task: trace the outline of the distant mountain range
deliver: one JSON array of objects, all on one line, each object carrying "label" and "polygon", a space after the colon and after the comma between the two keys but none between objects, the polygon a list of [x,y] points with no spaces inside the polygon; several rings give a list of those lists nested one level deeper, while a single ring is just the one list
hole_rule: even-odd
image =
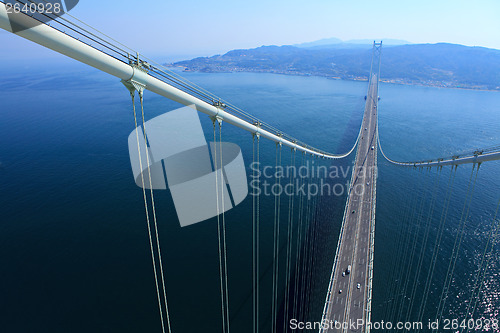
[{"label": "distant mountain range", "polygon": [[[340,39],[336,38],[328,38],[315,41],[292,45],[293,46],[303,48],[362,48],[371,47],[374,41],[370,39],[360,39],[344,41]],[[383,39],[384,46],[391,46],[412,44],[413,43],[404,40],[394,39]],[[378,38],[377,41],[381,41]]]},{"label": "distant mountain range", "polygon": [[[256,72],[298,75],[309,75],[348,80],[366,80],[370,71],[371,53],[371,41],[363,40],[343,42],[337,39],[328,39],[315,42],[300,44],[293,46],[264,46],[252,49],[243,49],[230,51],[223,55],[218,55],[177,62],[169,65],[183,68],[188,71],[213,72]],[[433,44],[418,44],[400,45],[408,42],[396,40],[390,40],[382,51],[381,80],[386,82],[460,88],[500,90],[500,50],[443,43]]]}]

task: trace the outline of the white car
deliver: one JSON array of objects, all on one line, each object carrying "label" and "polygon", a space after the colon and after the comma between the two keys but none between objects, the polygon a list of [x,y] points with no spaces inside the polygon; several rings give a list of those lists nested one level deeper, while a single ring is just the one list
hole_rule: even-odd
[{"label": "white car", "polygon": [[360,289],[360,283],[357,283],[357,289]]}]

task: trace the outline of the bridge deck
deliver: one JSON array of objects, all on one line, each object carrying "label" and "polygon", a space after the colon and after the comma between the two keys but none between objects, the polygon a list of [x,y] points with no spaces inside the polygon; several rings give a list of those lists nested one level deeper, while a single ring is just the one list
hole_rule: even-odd
[{"label": "bridge deck", "polygon": [[[371,280],[372,267],[370,263],[373,253],[373,240],[371,236],[374,225],[374,214],[377,158],[377,141],[376,137],[377,123],[377,111],[378,79],[374,74],[370,83],[362,125],[362,135],[356,156],[348,201],[343,223],[341,238],[332,277],[333,277],[329,292],[330,293],[324,319],[339,326],[343,324],[349,326],[340,329],[331,328],[323,332],[366,332],[365,323],[369,319],[371,291]],[[347,274],[347,268],[351,264],[351,272]],[[349,323],[356,324],[354,329]]]}]

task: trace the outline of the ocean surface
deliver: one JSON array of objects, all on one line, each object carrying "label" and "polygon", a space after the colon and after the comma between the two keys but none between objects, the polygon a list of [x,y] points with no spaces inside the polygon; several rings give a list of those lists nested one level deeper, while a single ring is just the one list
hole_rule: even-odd
[{"label": "ocean surface", "polygon": [[[126,140],[134,128],[130,96],[119,80],[82,65],[72,64],[59,68],[22,67],[3,68],[0,92],[0,332],[161,332],[141,189],[134,184]],[[420,308],[422,321],[434,320],[458,230],[462,240],[442,318],[462,319],[467,310],[472,291],[481,286],[474,318],[500,318],[500,246],[496,244],[487,259],[483,259],[500,193],[500,161],[481,164],[473,192],[470,185],[472,165],[461,166],[456,170],[414,170],[391,166],[379,153],[372,321],[388,320],[394,303],[403,302],[402,317],[417,320]],[[248,73],[207,74],[186,72],[181,75],[277,128],[320,149],[340,153],[348,151],[356,139],[363,112],[367,83],[320,78]],[[433,158],[500,144],[500,93],[493,92],[382,84],[379,89],[379,130],[383,151],[394,160],[416,160]],[[184,228],[180,228],[170,191],[155,191],[155,197],[172,332],[221,332],[217,230],[216,218]],[[252,332],[252,197],[248,196],[241,204],[226,213],[230,318],[232,332]],[[344,208],[345,194],[322,198],[304,205],[312,210],[316,202],[316,222],[314,261],[299,271],[309,273],[307,292],[298,298],[298,303],[307,300],[307,320],[320,320]],[[270,331],[273,231],[275,197],[260,198],[261,237],[260,242],[261,280],[260,326],[263,332]],[[283,317],[288,199],[282,197],[280,222],[279,317]],[[247,170],[252,160],[252,135],[223,123],[222,138],[241,146]],[[145,92],[145,116],[149,119],[180,107],[176,102]],[[422,299],[443,214],[448,207],[426,303]],[[265,165],[275,166],[276,145],[263,139],[260,144],[261,162]],[[207,116],[199,114],[207,141],[213,141],[213,126]],[[323,165],[349,168],[350,158],[331,165],[323,161]],[[291,152],[284,148],[282,155],[283,165],[291,163]],[[395,293],[402,285],[401,275],[407,284],[405,298]],[[477,271],[488,264],[484,277],[475,283]],[[454,183],[448,205],[444,203],[451,178]],[[298,201],[296,197],[294,216],[298,216]],[[472,191],[470,211],[466,200]],[[466,210],[468,219],[460,218]],[[347,179],[334,179],[340,184]]]}]

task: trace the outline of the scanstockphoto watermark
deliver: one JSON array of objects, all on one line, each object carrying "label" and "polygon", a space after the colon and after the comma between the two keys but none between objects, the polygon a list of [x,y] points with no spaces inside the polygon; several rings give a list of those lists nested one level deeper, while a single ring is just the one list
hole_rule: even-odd
[{"label": "scanstockphoto watermark", "polygon": [[321,321],[312,322],[308,321],[299,321],[296,319],[291,319],[289,323],[290,330],[297,330],[301,331],[306,330],[329,330],[333,329],[340,330],[353,330],[372,329],[381,330],[379,329],[388,330],[402,330],[407,331],[420,330],[424,328],[423,322],[398,322],[394,323],[389,321],[371,322],[367,322],[362,318],[355,320],[342,321],[324,319]]},{"label": "scanstockphoto watermark", "polygon": [[[287,165],[289,166],[278,166],[264,165],[259,162],[253,162],[250,166],[250,194],[254,196],[277,196],[284,195],[288,196],[301,195],[307,197],[308,200],[318,195],[323,196],[342,196],[349,190],[350,184],[350,177],[353,172],[353,166],[319,165],[313,162],[309,162],[300,166]],[[367,167],[361,166],[355,170],[356,181],[351,191],[355,191],[355,195],[361,195],[372,188],[370,182],[364,180],[377,178],[378,171],[376,166]]]},{"label": "scanstockphoto watermark", "polygon": [[342,321],[324,319],[321,321],[309,322],[311,321],[299,321],[296,319],[290,319],[289,326],[291,330],[328,330],[332,329],[341,330],[360,330],[364,328],[368,330],[393,330],[404,331],[429,330],[453,331],[464,330],[487,331],[494,330],[498,330],[499,326],[499,320],[495,318],[461,319],[463,320],[445,318],[438,320],[396,322],[386,321],[374,321],[367,322],[362,318],[355,320]]}]

